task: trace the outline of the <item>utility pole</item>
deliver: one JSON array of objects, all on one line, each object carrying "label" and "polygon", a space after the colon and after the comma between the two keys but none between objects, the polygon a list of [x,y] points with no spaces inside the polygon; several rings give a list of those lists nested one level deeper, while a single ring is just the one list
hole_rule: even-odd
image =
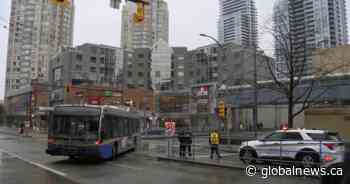
[{"label": "utility pole", "polygon": [[254,136],[257,137],[257,130],[258,112],[258,101],[257,80],[257,47],[255,43],[254,46],[254,78],[254,98],[253,115],[253,124]]}]

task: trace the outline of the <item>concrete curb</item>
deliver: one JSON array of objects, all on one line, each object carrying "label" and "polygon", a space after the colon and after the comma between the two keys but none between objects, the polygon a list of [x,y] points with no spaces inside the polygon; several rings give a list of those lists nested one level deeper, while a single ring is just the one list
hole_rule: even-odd
[{"label": "concrete curb", "polygon": [[200,162],[192,160],[186,160],[173,158],[163,157],[157,157],[157,160],[160,161],[178,162],[188,164],[193,164],[202,166],[215,167],[220,168],[233,169],[238,170],[242,170],[242,171],[246,169],[245,167],[241,167],[228,165],[219,164],[206,162]]}]

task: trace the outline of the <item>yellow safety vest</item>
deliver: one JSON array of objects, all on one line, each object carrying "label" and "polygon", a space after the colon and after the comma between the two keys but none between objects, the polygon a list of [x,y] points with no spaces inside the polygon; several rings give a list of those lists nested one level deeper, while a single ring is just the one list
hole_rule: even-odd
[{"label": "yellow safety vest", "polygon": [[211,144],[217,145],[220,144],[219,134],[215,132],[214,132],[210,134],[210,140]]}]

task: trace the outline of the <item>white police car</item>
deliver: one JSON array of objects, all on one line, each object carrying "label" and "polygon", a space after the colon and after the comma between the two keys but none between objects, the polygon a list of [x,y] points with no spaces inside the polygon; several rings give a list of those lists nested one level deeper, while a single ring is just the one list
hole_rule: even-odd
[{"label": "white police car", "polygon": [[300,164],[305,167],[311,167],[322,163],[333,162],[339,160],[344,160],[343,156],[345,149],[344,144],[337,133],[325,131],[326,130],[317,130],[297,129],[295,130],[279,130],[269,134],[261,139],[251,141],[243,142],[239,149],[239,158],[245,163],[251,164],[260,161],[283,160],[291,160]]}]

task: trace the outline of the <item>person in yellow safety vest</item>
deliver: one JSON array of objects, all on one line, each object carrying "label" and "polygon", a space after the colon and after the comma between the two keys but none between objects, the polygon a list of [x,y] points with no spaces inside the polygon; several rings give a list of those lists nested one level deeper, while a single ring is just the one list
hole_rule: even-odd
[{"label": "person in yellow safety vest", "polygon": [[220,136],[217,130],[213,130],[210,134],[209,138],[210,148],[211,146],[210,158],[213,159],[214,151],[216,154],[218,159],[222,158],[221,157],[221,156],[219,152]]}]

